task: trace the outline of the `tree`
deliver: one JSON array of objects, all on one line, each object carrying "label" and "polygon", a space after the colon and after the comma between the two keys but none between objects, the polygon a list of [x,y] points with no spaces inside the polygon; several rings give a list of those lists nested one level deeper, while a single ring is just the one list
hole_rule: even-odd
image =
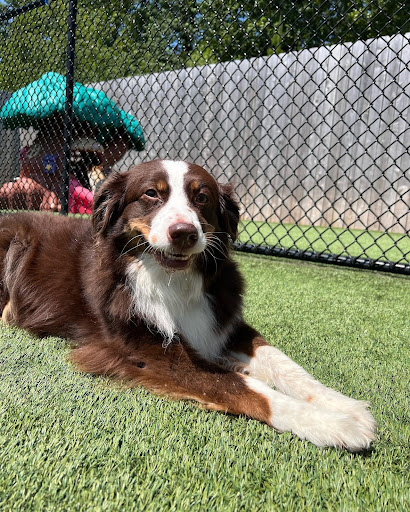
[{"label": "tree", "polygon": [[[2,38],[0,52],[0,90],[12,91],[28,83],[37,78],[43,73],[50,70],[52,64],[52,70],[64,74],[66,66],[67,43],[66,34],[67,6],[65,1],[57,0],[50,8],[44,7],[34,10],[2,23],[0,33]],[[28,2],[13,2],[12,6]],[[1,11],[6,10],[3,5]],[[57,16],[52,15],[58,12]]]},{"label": "tree", "polygon": [[[410,32],[410,24],[406,0],[244,0],[240,2],[233,0],[129,0],[79,0],[78,10],[76,50],[76,80],[85,83],[185,67],[297,50],[304,48],[393,34]],[[45,6],[0,23],[0,90],[14,90],[37,78],[43,73],[50,70],[65,74],[66,69],[67,9],[68,0],[53,0],[49,6]],[[0,15],[11,7],[26,4],[27,0],[10,0],[0,7]]]}]

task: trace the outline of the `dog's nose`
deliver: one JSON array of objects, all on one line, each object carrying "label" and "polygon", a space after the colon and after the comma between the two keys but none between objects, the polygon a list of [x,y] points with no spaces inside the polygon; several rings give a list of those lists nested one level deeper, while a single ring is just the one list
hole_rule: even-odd
[{"label": "dog's nose", "polygon": [[173,245],[181,249],[184,248],[192,248],[198,240],[198,232],[196,228],[193,224],[189,223],[181,223],[172,224],[168,229],[168,236]]}]

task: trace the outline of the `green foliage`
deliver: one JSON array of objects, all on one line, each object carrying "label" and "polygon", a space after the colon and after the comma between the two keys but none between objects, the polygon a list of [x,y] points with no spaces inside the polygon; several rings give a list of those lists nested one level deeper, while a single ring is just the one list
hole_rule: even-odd
[{"label": "green foliage", "polygon": [[[66,20],[68,11],[66,0],[55,0],[50,7],[42,7],[19,16],[8,22],[4,22],[2,26],[0,56],[0,90],[13,91],[40,77],[44,73],[51,70],[65,75],[67,48]],[[23,5],[28,2],[19,1],[12,4],[18,3]],[[5,6],[1,6],[0,13],[5,10]]]},{"label": "green foliage", "polygon": [[410,499],[408,480],[408,456],[410,437],[408,410],[410,296],[406,277],[275,259],[239,255],[238,259],[249,285],[245,298],[247,319],[273,343],[325,383],[355,398],[368,400],[379,424],[378,439],[370,453],[357,455],[330,449],[320,449],[287,433],[279,434],[257,421],[201,410],[186,402],[175,402],[157,397],[141,389],[128,389],[109,380],[76,373],[66,358],[69,347],[59,338],[36,339],[22,330],[0,327],[0,510],[5,511],[160,511],[328,511],[404,511]]},{"label": "green foliage", "polygon": [[[104,80],[185,67],[259,56],[311,47],[410,31],[407,1],[379,0],[277,0],[243,1],[223,0],[115,0],[108,2],[101,0],[81,0],[78,6],[76,53],[76,79],[81,82]],[[67,0],[54,0],[51,4],[21,15],[12,20],[0,23],[0,90],[15,90],[49,71],[64,73],[66,64]],[[26,4],[27,0],[12,0],[0,6],[0,14],[13,6]]]}]

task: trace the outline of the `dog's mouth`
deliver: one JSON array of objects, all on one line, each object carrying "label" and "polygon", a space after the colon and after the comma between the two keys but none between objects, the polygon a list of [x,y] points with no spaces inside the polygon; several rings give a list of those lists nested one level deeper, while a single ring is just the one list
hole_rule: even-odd
[{"label": "dog's mouth", "polygon": [[161,251],[154,251],[153,255],[156,261],[163,267],[167,269],[174,270],[185,270],[191,265],[194,255],[181,254],[177,253]]},{"label": "dog's mouth", "polygon": [[132,246],[128,241],[122,250],[121,254],[129,254],[140,259],[145,254],[150,254],[161,267],[174,271],[185,270],[189,268],[195,258],[196,254],[188,254],[181,252],[177,252],[177,250],[167,249],[159,249],[149,243],[144,236],[143,242],[138,237],[136,246]]}]

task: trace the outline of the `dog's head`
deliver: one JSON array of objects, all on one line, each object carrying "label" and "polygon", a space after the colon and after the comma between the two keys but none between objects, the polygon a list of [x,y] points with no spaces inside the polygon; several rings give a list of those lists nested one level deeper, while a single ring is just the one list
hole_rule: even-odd
[{"label": "dog's head", "polygon": [[157,160],[131,167],[126,173],[115,173],[107,179],[97,194],[94,204],[93,223],[97,236],[103,238],[114,237],[121,253],[140,257],[144,254],[151,254],[162,267],[172,270],[186,270],[198,256],[207,251],[225,252],[230,239],[236,238],[239,215],[238,205],[234,199],[231,185],[219,185],[212,176],[200,166],[186,162]]}]

